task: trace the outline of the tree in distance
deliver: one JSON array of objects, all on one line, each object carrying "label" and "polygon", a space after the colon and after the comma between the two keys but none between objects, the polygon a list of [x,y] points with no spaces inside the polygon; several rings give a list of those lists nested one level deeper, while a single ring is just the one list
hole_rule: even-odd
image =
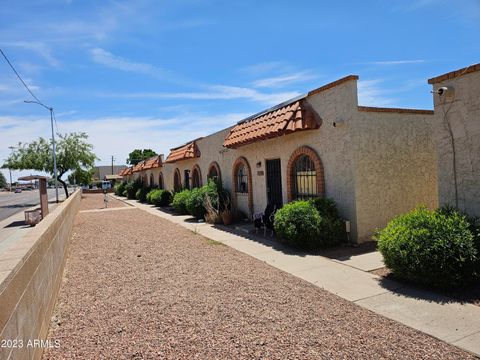
[{"label": "tree in distance", "polygon": [[[87,142],[88,136],[86,133],[82,133],[58,134],[56,145],[57,171],[57,179],[63,186],[67,199],[69,195],[68,192],[67,183],[62,178],[67,172],[86,171],[93,168],[96,159],[98,159],[92,151],[94,146]],[[52,142],[41,137],[39,139],[25,144],[19,143],[18,146],[1,167],[19,170],[28,170],[26,169],[41,171],[54,175],[54,164],[52,150]]]}]

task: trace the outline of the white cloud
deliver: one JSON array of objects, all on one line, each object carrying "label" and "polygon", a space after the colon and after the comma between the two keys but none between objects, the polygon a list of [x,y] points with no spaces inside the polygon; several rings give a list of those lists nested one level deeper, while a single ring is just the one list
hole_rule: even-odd
[{"label": "white cloud", "polygon": [[253,75],[257,75],[274,72],[289,72],[293,71],[293,67],[285,62],[281,61],[272,61],[268,62],[264,62],[250,65],[244,67],[239,70]]},{"label": "white cloud", "polygon": [[306,71],[294,73],[260,79],[253,82],[253,86],[257,87],[272,88],[285,86],[295,82],[308,81],[316,78],[316,76]]},{"label": "white cloud", "polygon": [[101,48],[94,48],[89,51],[93,60],[98,63],[106,66],[112,68],[124,71],[138,73],[157,77],[161,77],[165,75],[166,71],[150,64],[138,62],[134,62],[118,56],[116,56],[109,52]]},{"label": "white cloud", "polygon": [[[167,155],[170,148],[180,145],[192,139],[210,134],[221,129],[226,128],[245,118],[251,114],[237,113],[229,113],[217,115],[193,114],[180,115],[168,118],[140,117],[112,117],[80,119],[64,122],[58,121],[59,132],[86,132],[89,136],[89,141],[94,147],[94,151],[101,160],[99,164],[108,164],[110,156],[114,155],[117,160],[117,164],[123,164],[130,151],[136,148],[151,148]],[[22,117],[0,116],[0,143],[5,145],[0,148],[0,164],[7,158],[10,152],[8,146],[15,145],[19,142],[29,142],[41,136],[45,138],[50,138],[50,125],[48,119],[36,117]],[[20,172],[15,171],[13,175],[15,179]]]},{"label": "white cloud", "polygon": [[394,106],[396,99],[387,96],[389,92],[388,90],[382,88],[380,85],[384,80],[375,79],[377,80],[358,80],[358,97],[359,105],[368,106],[375,106],[379,107],[386,106]]},{"label": "white cloud", "polygon": [[204,91],[190,92],[174,92],[170,93],[166,92],[150,92],[128,93],[100,93],[99,96],[135,99],[178,99],[201,100],[223,100],[244,99],[261,103],[268,105],[274,105],[295,97],[301,94],[296,91],[272,93],[268,93],[260,92],[254,89],[241,87],[218,85],[212,85]]},{"label": "white cloud", "polygon": [[51,48],[44,43],[39,41],[15,41],[13,42],[2,42],[1,45],[7,47],[13,47],[25,49],[34,52],[41,57],[51,66],[58,66],[60,63],[52,54]]},{"label": "white cloud", "polygon": [[365,63],[365,64],[382,65],[399,65],[414,64],[425,63],[426,61],[427,60],[420,59],[416,59],[414,60],[399,60],[379,61],[374,61]]}]

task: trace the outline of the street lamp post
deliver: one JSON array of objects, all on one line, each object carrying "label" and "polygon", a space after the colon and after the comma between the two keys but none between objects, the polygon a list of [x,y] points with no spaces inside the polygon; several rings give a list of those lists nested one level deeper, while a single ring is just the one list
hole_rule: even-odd
[{"label": "street lamp post", "polygon": [[[10,184],[10,192],[12,192],[12,174],[10,166],[9,167]],[[13,150],[17,148],[18,147],[13,146],[9,146],[9,148],[13,153]]]},{"label": "street lamp post", "polygon": [[53,109],[52,107],[48,107],[39,101],[26,100],[23,102],[28,103],[34,103],[40,105],[50,111],[51,124],[52,140],[53,149],[54,171],[54,178],[56,197],[56,201],[58,204],[59,200],[58,192],[57,173],[56,150],[56,146],[54,133],[53,118]]}]

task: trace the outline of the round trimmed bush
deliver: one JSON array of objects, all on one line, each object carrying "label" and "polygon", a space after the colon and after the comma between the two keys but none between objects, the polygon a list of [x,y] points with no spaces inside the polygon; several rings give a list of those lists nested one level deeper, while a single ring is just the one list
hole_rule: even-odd
[{"label": "round trimmed bush", "polygon": [[138,190],[142,187],[141,183],[138,181],[132,181],[134,182],[129,182],[125,185],[126,195],[128,199],[136,199],[136,194]]},{"label": "round trimmed bush", "polygon": [[167,190],[162,189],[158,189],[154,191],[153,192],[150,197],[151,203],[155,205],[155,206],[162,207],[167,206],[170,204],[171,200],[171,193]]},{"label": "round trimmed bush", "polygon": [[346,237],[345,228],[345,223],[340,217],[334,200],[326,198],[315,198],[310,201],[320,214],[321,220],[319,231],[320,242],[322,246],[331,246],[336,245],[343,241]]},{"label": "round trimmed bush", "polygon": [[463,286],[474,280],[479,275],[475,272],[478,264],[478,251],[475,246],[474,237],[470,229],[470,225],[464,216],[455,211],[446,212],[440,211],[430,211],[424,207],[420,207],[405,214],[397,217],[390,221],[386,227],[377,233],[376,238],[378,242],[378,247],[384,258],[385,263],[395,276],[421,284],[429,285],[441,288],[455,288]]},{"label": "round trimmed bush", "polygon": [[322,220],[319,213],[310,201],[296,201],[291,203],[286,204],[276,212],[274,222],[274,228],[278,236],[283,239],[289,244],[293,246],[305,249],[312,249],[322,246],[319,235],[319,231]]},{"label": "round trimmed bush", "polygon": [[152,189],[147,193],[146,198],[146,202],[149,204],[153,204],[151,198],[155,191],[158,191],[158,189]]},{"label": "round trimmed bush", "polygon": [[190,191],[189,196],[186,201],[185,205],[188,213],[198,219],[203,219],[206,213],[206,211],[203,202],[204,204],[205,191],[201,188],[195,188]]},{"label": "round trimmed bush", "polygon": [[115,186],[114,191],[115,195],[120,196],[124,196],[125,188],[126,183],[125,182],[121,182]]},{"label": "round trimmed bush", "polygon": [[150,191],[150,189],[148,188],[142,187],[138,189],[136,193],[135,198],[139,201],[143,203],[147,201],[147,195]]},{"label": "round trimmed bush", "polygon": [[176,212],[183,215],[188,214],[187,208],[186,207],[186,203],[190,195],[190,190],[186,189],[179,192],[175,193],[174,198],[173,196],[172,204]]}]

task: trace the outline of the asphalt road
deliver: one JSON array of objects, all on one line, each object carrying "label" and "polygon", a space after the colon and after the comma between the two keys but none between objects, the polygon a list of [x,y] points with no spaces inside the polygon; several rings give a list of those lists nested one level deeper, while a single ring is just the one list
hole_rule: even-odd
[{"label": "asphalt road", "polygon": [[[39,198],[39,190],[32,190],[30,191],[23,191],[20,193],[0,192],[0,221],[1,221],[19,212],[23,211],[28,208],[38,205],[40,201]],[[49,202],[55,201],[55,189],[48,189],[48,198]],[[63,188],[59,190],[59,195],[61,198],[64,192]]]}]

